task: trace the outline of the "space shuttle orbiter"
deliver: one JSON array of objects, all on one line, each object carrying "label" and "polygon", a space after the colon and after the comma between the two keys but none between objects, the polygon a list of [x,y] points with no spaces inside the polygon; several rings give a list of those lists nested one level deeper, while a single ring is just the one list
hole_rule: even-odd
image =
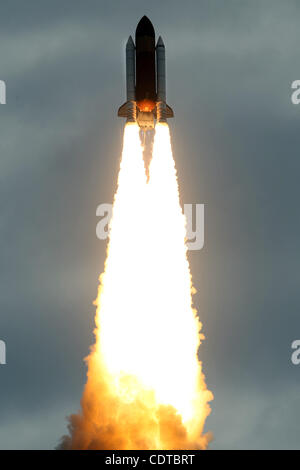
[{"label": "space shuttle orbiter", "polygon": [[154,127],[155,120],[158,122],[165,122],[167,118],[170,118],[174,116],[173,110],[166,104],[166,79],[165,56],[165,46],[160,36],[155,47],[155,32],[151,22],[145,15],[138,24],[135,35],[135,45],[131,36],[128,39],[126,47],[126,81],[127,101],[118,109],[118,116],[127,118],[127,122],[137,122],[142,130],[147,130]]}]

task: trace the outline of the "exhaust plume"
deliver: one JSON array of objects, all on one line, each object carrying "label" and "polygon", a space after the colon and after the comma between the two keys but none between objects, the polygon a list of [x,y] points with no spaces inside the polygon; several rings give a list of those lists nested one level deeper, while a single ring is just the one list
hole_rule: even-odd
[{"label": "exhaust plume", "polygon": [[201,364],[197,357],[197,350],[203,337],[200,333],[201,325],[192,304],[193,289],[185,242],[185,220],[180,204],[175,164],[173,159],[168,124],[156,124],[152,159],[149,168],[149,180],[147,181],[138,124],[130,123],[125,126],[122,158],[113,208],[108,246],[104,272],[100,277],[96,315],[95,344],[86,360],[88,368],[87,379],[82,398],[80,412],[69,417],[69,435],[62,438],[61,449],[104,449],[108,450],[161,449],[206,449],[212,435],[202,433],[206,418],[210,412],[209,402],[213,397],[211,392],[207,390]]}]

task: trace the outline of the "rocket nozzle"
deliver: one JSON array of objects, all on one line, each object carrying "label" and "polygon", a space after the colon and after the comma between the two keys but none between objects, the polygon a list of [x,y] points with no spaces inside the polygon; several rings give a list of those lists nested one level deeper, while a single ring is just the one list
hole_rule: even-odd
[{"label": "rocket nozzle", "polygon": [[136,122],[137,116],[136,106],[136,102],[132,101],[128,101],[130,102],[127,102],[127,118],[126,122]]},{"label": "rocket nozzle", "polygon": [[166,122],[166,103],[162,102],[164,101],[160,101],[158,102],[157,103],[156,112],[157,118],[157,122]]}]

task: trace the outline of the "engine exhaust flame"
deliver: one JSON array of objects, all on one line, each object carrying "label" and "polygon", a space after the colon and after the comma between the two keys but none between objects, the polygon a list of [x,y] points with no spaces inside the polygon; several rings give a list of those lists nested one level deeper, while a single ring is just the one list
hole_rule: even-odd
[{"label": "engine exhaust flame", "polygon": [[199,333],[201,325],[192,306],[192,284],[185,244],[185,220],[180,205],[175,165],[172,154],[168,124],[156,124],[152,161],[149,168],[149,181],[147,182],[138,125],[131,123],[125,126],[122,160],[118,180],[118,188],[115,196],[108,249],[104,272],[100,277],[100,283],[96,306],[96,341],[87,360],[88,376],[81,403],[81,413],[70,416],[70,435],[63,438],[62,447],[66,449],[169,449],[206,449],[211,436],[203,433],[205,420],[211,410],[208,403],[213,397],[206,387],[201,365],[197,358],[197,350],[203,336]]}]

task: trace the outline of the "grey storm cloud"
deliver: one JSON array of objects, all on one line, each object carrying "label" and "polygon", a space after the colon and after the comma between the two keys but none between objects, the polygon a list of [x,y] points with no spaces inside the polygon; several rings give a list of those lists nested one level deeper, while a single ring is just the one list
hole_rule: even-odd
[{"label": "grey storm cloud", "polygon": [[123,124],[116,116],[117,107],[124,102],[124,45],[140,17],[147,14],[166,43],[168,101],[176,113],[171,128],[183,202],[205,203],[205,248],[190,254],[191,269],[198,292],[195,302],[204,325],[205,341],[199,351],[209,387],[216,395],[206,427],[214,433],[212,448],[296,448],[300,406],[297,391],[299,372],[290,362],[291,342],[300,337],[299,264],[299,116],[300,108],[291,104],[291,82],[299,77],[298,43],[300,8],[297,1],[217,1],[113,2],[85,1],[46,2],[13,0],[2,5],[0,22],[1,64],[0,78],[7,82],[7,105],[0,107],[0,212],[0,336],[7,344],[7,365],[0,368],[0,448],[54,448],[65,431],[67,415],[77,410],[85,378],[84,358],[93,342],[94,300],[105,257],[105,245],[96,238],[96,208],[99,203],[113,201],[121,149]]}]

